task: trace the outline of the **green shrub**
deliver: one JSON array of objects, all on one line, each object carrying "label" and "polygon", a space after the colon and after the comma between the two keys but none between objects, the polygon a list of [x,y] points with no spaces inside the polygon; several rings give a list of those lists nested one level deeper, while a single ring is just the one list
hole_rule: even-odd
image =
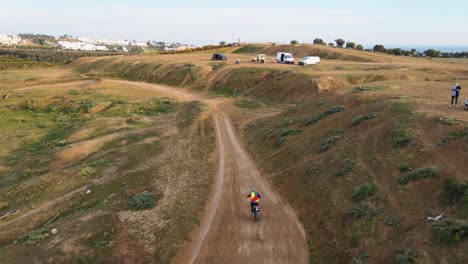
[{"label": "green shrub", "polygon": [[445,180],[445,183],[443,193],[444,200],[449,204],[458,204],[465,194],[466,193],[468,193],[468,184],[464,183],[460,183],[454,178],[449,178]]},{"label": "green shrub", "polygon": [[392,129],[391,133],[392,139],[392,146],[395,148],[402,147],[407,145],[414,140],[414,136],[408,131],[403,129]]},{"label": "green shrub", "polygon": [[407,162],[401,161],[403,162],[399,162],[397,165],[397,169],[401,172],[405,172],[409,171],[410,167],[409,163]]},{"label": "green shrub", "polygon": [[335,106],[323,112],[316,116],[311,117],[307,120],[306,125],[310,125],[315,123],[321,120],[330,115],[344,111],[346,109],[342,106]]},{"label": "green shrub", "polygon": [[211,63],[210,64],[210,65],[213,71],[220,69],[228,65],[227,64],[226,62],[213,62]]},{"label": "green shrub", "polygon": [[463,128],[465,129],[458,130],[450,133],[449,136],[448,140],[450,141],[454,141],[460,138],[465,137],[467,140],[468,138],[468,127]]},{"label": "green shrub", "polygon": [[454,244],[467,237],[468,235],[468,221],[459,219],[446,219],[440,222],[436,222],[432,224],[432,233],[435,238],[445,244],[450,245]]},{"label": "green shrub", "polygon": [[456,120],[450,117],[441,117],[436,121],[443,125],[451,125],[449,126],[456,124],[457,122]]},{"label": "green shrub", "polygon": [[364,92],[373,91],[383,90],[387,88],[388,87],[382,86],[358,86],[360,87],[356,87],[354,91],[360,93]]},{"label": "green shrub", "polygon": [[409,125],[414,121],[412,117],[413,116],[405,116],[396,121],[391,129],[391,137],[392,147],[396,148],[403,147],[407,145],[411,142],[414,141],[414,136],[409,130]]},{"label": "green shrub", "polygon": [[353,193],[352,198],[357,201],[361,201],[375,194],[377,190],[377,186],[373,183],[372,182],[368,182],[359,186],[355,189]]},{"label": "green shrub", "polygon": [[297,135],[303,132],[303,129],[287,129],[289,130],[285,130],[281,132],[281,136]]},{"label": "green shrub", "polygon": [[281,136],[275,144],[275,146],[280,146],[287,140],[287,136],[282,136],[282,138]]},{"label": "green shrub", "polygon": [[366,216],[370,218],[377,216],[381,211],[381,209],[377,207],[375,207],[369,203],[362,201],[360,203],[353,208],[350,214],[353,219],[357,219],[361,217]]},{"label": "green shrub", "polygon": [[333,136],[329,137],[320,143],[318,150],[320,152],[324,152],[326,151],[339,140],[340,137],[338,136]]},{"label": "green shrub", "polygon": [[414,263],[416,262],[417,254],[415,251],[409,248],[406,248],[399,251],[396,256],[396,263],[399,264],[407,264]]},{"label": "green shrub", "polygon": [[307,181],[310,177],[314,175],[320,170],[320,166],[317,164],[313,164],[312,166],[308,168],[304,174],[303,179],[302,177],[302,182],[307,182]]},{"label": "green shrub", "polygon": [[366,120],[369,120],[374,118],[378,116],[375,113],[371,112],[367,113],[369,114],[364,115],[360,115],[355,118],[352,122],[352,125],[355,126]]},{"label": "green shrub", "polygon": [[435,178],[439,177],[439,174],[436,167],[430,166],[432,167],[426,167],[417,169],[407,173],[403,174],[398,177],[398,184],[404,185],[411,181],[427,178]]},{"label": "green shrub", "polygon": [[168,113],[173,112],[176,108],[178,104],[179,103],[175,100],[170,98],[153,98],[139,108],[139,113],[145,115],[149,115],[149,116],[162,113]]},{"label": "green shrub", "polygon": [[369,256],[367,252],[363,252],[362,250],[352,261],[351,264],[364,264],[368,263],[369,259]]},{"label": "green shrub", "polygon": [[137,211],[138,210],[142,210],[149,209],[154,207],[156,202],[157,196],[156,194],[147,192],[143,192],[145,193],[139,193],[134,196],[129,200],[128,205],[129,209]]},{"label": "green shrub", "polygon": [[262,105],[259,102],[251,100],[245,99],[239,99],[235,101],[236,106],[237,106],[241,108],[247,108],[251,109],[256,108],[258,108]]},{"label": "green shrub", "polygon": [[353,160],[349,160],[347,159],[341,167],[337,169],[337,170],[335,173],[336,176],[340,177],[345,175],[351,172],[354,168],[357,162]]},{"label": "green shrub", "polygon": [[95,251],[96,250],[107,245],[110,242],[107,239],[101,238],[96,240],[92,243],[92,247]]},{"label": "green shrub", "polygon": [[44,228],[40,228],[40,229],[33,230],[24,235],[17,240],[21,242],[26,242],[31,244],[44,239],[48,237],[49,235],[48,230]]},{"label": "green shrub", "polygon": [[385,225],[392,227],[398,227],[401,221],[401,216],[397,215],[389,215],[384,218],[384,221]]}]

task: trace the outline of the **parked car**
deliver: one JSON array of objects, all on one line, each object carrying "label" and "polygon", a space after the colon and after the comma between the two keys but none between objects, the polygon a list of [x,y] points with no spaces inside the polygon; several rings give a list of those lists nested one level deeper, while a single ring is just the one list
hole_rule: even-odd
[{"label": "parked car", "polygon": [[316,65],[320,64],[320,57],[314,56],[308,56],[301,58],[298,63],[300,65]]},{"label": "parked car", "polygon": [[277,54],[277,62],[279,63],[294,64],[294,60],[295,62],[293,55],[291,53],[279,52]]},{"label": "parked car", "polygon": [[213,53],[211,60],[215,61],[218,60],[227,61],[228,57],[221,53],[215,53],[214,55]]}]

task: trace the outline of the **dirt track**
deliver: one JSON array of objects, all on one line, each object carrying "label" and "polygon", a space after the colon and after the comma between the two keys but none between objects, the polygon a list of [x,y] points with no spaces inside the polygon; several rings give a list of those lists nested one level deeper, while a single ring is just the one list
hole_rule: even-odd
[{"label": "dirt track", "polygon": [[[135,86],[160,92],[184,101],[203,100],[214,108],[214,113],[218,147],[218,170],[210,200],[201,221],[200,226],[192,238],[192,242],[179,255],[175,262],[188,263],[240,263],[251,261],[258,263],[308,263],[308,255],[305,232],[291,207],[274,191],[266,180],[261,175],[256,166],[243,147],[241,141],[237,136],[228,113],[221,105],[225,104],[227,100],[219,99],[206,99],[199,95],[175,88],[159,85],[116,80],[105,80],[111,82]],[[250,206],[246,196],[253,185],[262,196],[260,220],[255,222],[250,212]],[[82,187],[29,213],[5,223],[1,227],[9,225],[24,219],[28,216],[44,210],[50,206],[67,198],[76,193],[83,191],[87,187]],[[37,89],[43,86],[35,86],[21,89]]]},{"label": "dirt track", "polygon": [[[182,263],[243,263],[247,262],[262,263],[308,263],[308,255],[305,232],[291,207],[274,191],[266,180],[262,177],[255,164],[245,150],[234,129],[228,114],[218,106],[224,100],[205,100],[214,107],[215,123],[218,145],[218,170],[214,189],[197,233],[191,243],[178,259]],[[180,90],[152,84],[121,81],[112,81],[159,91],[183,100],[203,100],[201,96]],[[260,222],[255,222],[250,212],[250,206],[247,197],[253,185],[262,196]]]}]

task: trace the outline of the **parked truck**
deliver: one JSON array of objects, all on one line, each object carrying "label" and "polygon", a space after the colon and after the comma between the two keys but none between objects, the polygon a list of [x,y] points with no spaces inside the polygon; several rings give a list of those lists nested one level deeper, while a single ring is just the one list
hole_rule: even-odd
[{"label": "parked truck", "polygon": [[294,64],[294,58],[292,54],[291,53],[279,52],[277,54],[277,62],[280,63],[290,64]]}]

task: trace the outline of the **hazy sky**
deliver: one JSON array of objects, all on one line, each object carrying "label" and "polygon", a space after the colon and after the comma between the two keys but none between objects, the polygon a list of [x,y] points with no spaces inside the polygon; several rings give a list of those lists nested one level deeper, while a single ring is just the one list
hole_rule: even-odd
[{"label": "hazy sky", "polygon": [[133,0],[102,0],[98,1],[84,0],[75,1],[51,0],[0,0],[0,33],[6,34],[29,33],[41,33],[55,35],[69,34],[75,36],[99,38],[172,41],[199,44],[217,43],[222,40],[232,42],[238,38],[246,42],[271,42],[286,43],[293,39],[303,42],[312,42],[317,36],[328,42],[341,38],[366,45],[381,43],[385,45],[416,46],[468,46],[468,0],[447,0],[443,1],[429,0],[394,0],[390,1],[362,0],[349,1],[329,0],[325,1],[303,0],[294,1],[274,0],[210,0],[193,1],[185,0]]}]

